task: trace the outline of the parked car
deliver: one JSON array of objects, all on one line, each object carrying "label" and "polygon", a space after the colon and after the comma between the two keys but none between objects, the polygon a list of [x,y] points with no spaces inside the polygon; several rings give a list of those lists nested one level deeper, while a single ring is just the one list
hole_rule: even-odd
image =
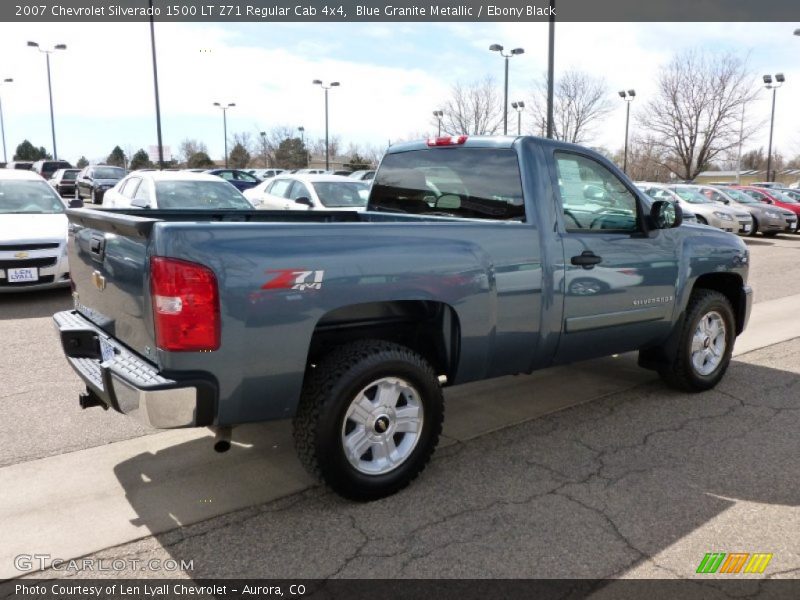
[{"label": "parked car", "polygon": [[[642,194],[648,210],[657,199],[650,195],[646,192],[647,184],[643,182],[638,182],[635,184]],[[698,222],[695,214],[684,206],[680,207],[682,214],[682,224],[697,224]],[[665,200],[680,206],[679,197],[672,192],[660,194],[660,199]]]},{"label": "parked car", "polygon": [[58,169],[70,169],[73,167],[69,162],[61,160],[40,160],[33,163],[31,170],[35,172],[48,181]]},{"label": "parked car", "polygon": [[332,170],[326,171],[326,173],[334,175],[343,176],[347,177],[348,176],[353,172],[350,170],[341,169],[343,170]]},{"label": "parked car", "polygon": [[126,175],[126,171],[122,168],[114,166],[102,165],[94,165],[85,167],[76,178],[76,184],[75,195],[76,199],[87,200],[94,204],[102,204],[105,193],[113,187]]},{"label": "parked car", "polygon": [[758,201],[767,204],[791,211],[800,218],[800,202],[788,195],[782,193],[776,189],[771,189],[753,186],[737,186],[733,189],[739,189],[746,193]]},{"label": "parked car", "polygon": [[103,203],[103,208],[164,209],[253,209],[252,205],[236,188],[229,185],[216,176],[204,173],[153,171],[144,172],[138,171],[128,175],[106,194]]},{"label": "parked car", "polygon": [[250,171],[250,175],[251,174],[263,181],[264,180],[271,178],[284,173],[287,170],[278,168],[269,168],[267,169],[254,169]]},{"label": "parked car", "polygon": [[272,210],[364,211],[366,206],[369,189],[366,183],[335,175],[281,175],[244,192],[245,196],[257,207]]},{"label": "parked car", "polygon": [[75,193],[75,181],[80,169],[71,169],[60,169],[56,171],[50,179],[49,183],[61,197],[68,196],[74,197]]},{"label": "parked car", "polygon": [[11,161],[6,166],[7,169],[24,170],[31,170],[34,162],[24,161]]},{"label": "parked car", "polygon": [[755,182],[749,185],[755,187],[766,188],[770,189],[771,188],[779,188],[783,187],[783,184],[776,182]]},{"label": "parked car", "polygon": [[307,174],[305,175],[312,174],[327,174],[327,171],[325,169],[305,168],[299,168],[301,169],[296,169],[291,172],[294,174]]},{"label": "parked car", "polygon": [[49,184],[37,174],[27,170],[0,170],[0,292],[8,292],[38,290],[56,287],[68,287],[70,283],[66,243],[68,222],[65,212],[65,204]]},{"label": "parked car", "polygon": [[262,181],[253,175],[237,169],[211,169],[204,172],[216,176],[223,179],[228,182],[241,192],[256,186]]},{"label": "parked car", "polygon": [[776,190],[782,193],[782,194],[791,198],[797,201],[800,201],[800,189],[790,188],[779,188]]},{"label": "parked car", "polygon": [[[643,367],[656,369],[668,384],[693,393],[713,388],[725,375],[736,338],[746,327],[752,301],[747,246],[737,236],[703,226],[681,227],[681,208],[657,200],[646,210],[642,194],[610,160],[581,146],[533,137],[455,137],[392,145],[371,186],[367,212],[265,211],[179,215],[177,211],[119,211],[75,210],[69,216],[76,308],[53,316],[69,363],[86,385],[80,406],[107,406],[161,428],[214,426],[219,452],[230,448],[231,426],[293,416],[295,445],[305,467],[343,496],[369,501],[406,487],[426,467],[437,444],[444,420],[443,387],[635,350]],[[616,286],[569,289],[567,273],[592,277],[597,266],[626,276],[613,278]],[[449,179],[438,178],[435,192],[427,176],[435,169],[448,169]],[[129,267],[119,276],[112,261],[126,261]]]},{"label": "parked car", "polygon": [[366,181],[370,181],[374,178],[375,174],[375,170],[359,170],[351,173],[347,176],[354,179]]},{"label": "parked car", "polygon": [[657,199],[677,200],[681,207],[689,208],[696,216],[698,223],[712,226],[722,230],[734,233],[742,233],[748,235],[752,229],[752,219],[746,211],[736,211],[714,202],[685,184],[677,185],[668,185],[643,182],[637,185],[644,188],[647,194]]},{"label": "parked car", "polygon": [[792,212],[778,207],[772,207],[759,202],[745,193],[734,188],[717,188],[705,185],[698,185],[694,188],[711,200],[725,205],[738,211],[748,211],[753,219],[753,225],[750,235],[755,236],[758,232],[767,237],[773,237],[779,233],[784,232],[788,227],[792,231],[796,228],[797,218]]}]

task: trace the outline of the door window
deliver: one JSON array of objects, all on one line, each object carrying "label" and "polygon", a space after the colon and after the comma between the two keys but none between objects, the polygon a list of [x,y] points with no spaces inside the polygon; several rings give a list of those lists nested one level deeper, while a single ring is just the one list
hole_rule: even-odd
[{"label": "door window", "polygon": [[134,177],[130,178],[120,190],[120,194],[128,199],[132,199],[137,190],[137,188],[142,178]]},{"label": "door window", "polygon": [[270,186],[269,190],[269,194],[282,198],[286,198],[287,194],[292,183],[292,180],[284,179],[280,179],[282,180],[277,180]]},{"label": "door window", "polygon": [[638,230],[637,219],[638,212],[636,197],[623,183],[620,179],[604,166],[596,161],[587,157],[567,152],[556,152],[555,157],[557,169],[559,189],[563,208],[565,228],[570,232],[602,232],[615,231],[632,232]]},{"label": "door window", "polygon": [[295,181],[290,193],[289,199],[294,200],[303,197],[307,198],[311,198],[308,188],[301,182]]},{"label": "door window", "polygon": [[151,200],[150,188],[148,184],[143,181],[136,191],[134,197],[136,200],[140,200],[148,203],[149,204]]}]

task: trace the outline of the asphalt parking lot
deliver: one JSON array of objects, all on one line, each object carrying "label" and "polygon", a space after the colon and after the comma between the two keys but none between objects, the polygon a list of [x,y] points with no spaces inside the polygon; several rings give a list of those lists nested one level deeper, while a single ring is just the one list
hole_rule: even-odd
[{"label": "asphalt parking lot", "polygon": [[[797,577],[800,560],[792,532],[800,527],[797,438],[800,422],[800,339],[791,339],[737,356],[722,384],[712,392],[692,396],[669,391],[625,356],[449,390],[445,442],[422,477],[403,493],[375,503],[354,505],[309,482],[291,453],[286,423],[245,428],[232,452],[214,456],[208,436],[192,432],[155,433],[101,409],[80,411],[76,399],[80,385],[61,356],[49,315],[71,304],[68,291],[0,297],[0,335],[7,348],[0,370],[0,483],[0,514],[11,530],[28,536],[27,546],[3,544],[0,557],[26,550],[91,557],[194,560],[193,568],[170,574],[186,577],[691,577],[706,552],[768,552],[774,555],[765,576]],[[748,239],[757,304],[800,298],[800,277],[795,276],[800,236]],[[91,545],[76,544],[73,513],[102,489],[115,497],[96,532]],[[166,574],[122,569],[112,574],[139,578]],[[43,502],[51,520],[37,532],[24,534],[43,518]],[[22,497],[10,482],[35,481]],[[59,575],[96,578],[97,572],[79,571]],[[774,318],[795,321],[796,312],[788,310]],[[0,564],[0,578],[20,575]]]}]

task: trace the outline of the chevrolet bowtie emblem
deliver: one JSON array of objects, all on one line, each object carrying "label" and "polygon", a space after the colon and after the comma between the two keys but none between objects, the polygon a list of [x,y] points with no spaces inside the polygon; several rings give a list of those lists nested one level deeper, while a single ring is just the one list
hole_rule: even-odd
[{"label": "chevrolet bowtie emblem", "polygon": [[28,258],[29,254],[30,253],[23,251],[21,251],[14,254],[14,257],[18,259],[23,259]]},{"label": "chevrolet bowtie emblem", "polygon": [[106,286],[106,280],[104,276],[100,274],[100,272],[95,270],[92,274],[92,281],[96,288],[100,290],[104,290]]}]

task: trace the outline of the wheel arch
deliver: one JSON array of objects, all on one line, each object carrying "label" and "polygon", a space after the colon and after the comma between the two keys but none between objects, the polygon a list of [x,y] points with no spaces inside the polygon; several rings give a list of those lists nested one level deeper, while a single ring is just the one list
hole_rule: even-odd
[{"label": "wheel arch", "polygon": [[696,289],[706,289],[716,291],[724,295],[731,304],[734,314],[736,322],[736,335],[741,334],[744,329],[746,314],[746,301],[743,289],[744,285],[742,277],[736,273],[707,273],[699,276],[692,287],[692,292]]},{"label": "wheel arch", "polygon": [[307,364],[313,364],[335,347],[359,339],[378,339],[395,342],[408,347],[420,354],[431,364],[438,375],[445,375],[451,383],[456,375],[461,343],[461,326],[456,310],[446,303],[430,300],[395,300],[353,304],[339,307],[324,314],[316,323],[309,347]]}]

